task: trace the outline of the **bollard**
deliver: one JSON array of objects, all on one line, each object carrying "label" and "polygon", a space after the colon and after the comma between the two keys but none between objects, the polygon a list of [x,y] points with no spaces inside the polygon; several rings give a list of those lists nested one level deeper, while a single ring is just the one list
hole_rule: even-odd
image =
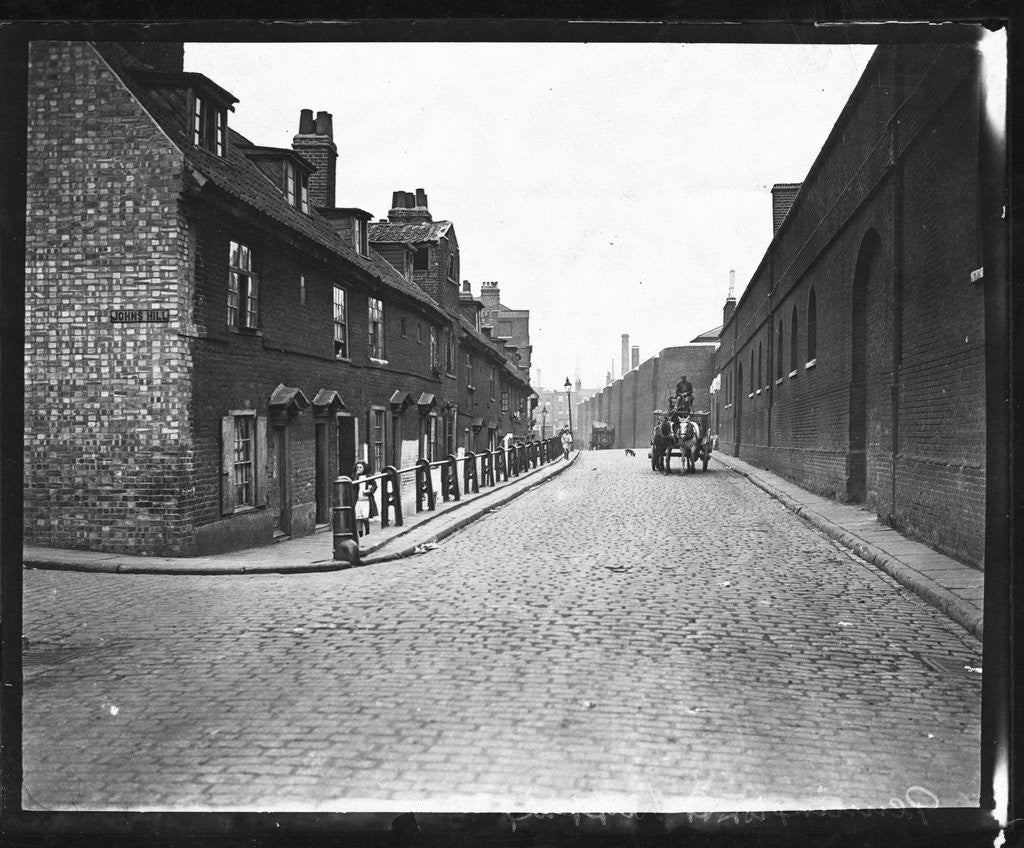
[{"label": "bollard", "polygon": [[519,474],[519,467],[518,456],[513,446],[509,446],[506,456],[506,479],[511,476],[517,477]]},{"label": "bollard", "polygon": [[457,462],[456,458],[453,454],[449,454],[445,460],[445,464],[441,466],[441,480],[442,496],[444,501],[454,500],[459,502],[460,496]]},{"label": "bollard", "polygon": [[509,477],[508,468],[506,464],[505,451],[499,447],[494,453],[495,461],[495,478],[496,482],[506,482]]},{"label": "bollard", "polygon": [[464,474],[463,483],[463,492],[467,494],[479,492],[479,483],[477,477],[475,454],[471,451],[467,450],[465,456]]},{"label": "bollard", "polygon": [[435,508],[435,494],[433,488],[430,463],[425,457],[416,461],[416,512],[424,512],[424,501],[426,501],[426,509],[433,512]]},{"label": "bollard", "polygon": [[381,489],[381,528],[391,526],[388,514],[389,508],[394,510],[394,526],[403,526],[403,520],[399,486],[399,475],[394,466],[389,465],[382,470]]},{"label": "bollard", "polygon": [[355,501],[354,485],[350,477],[340,476],[333,481],[333,498],[334,506],[332,510],[333,548],[333,560],[345,562],[352,566],[359,564],[359,546],[354,507]]},{"label": "bollard", "polygon": [[485,486],[494,486],[495,482],[493,470],[493,453],[489,450],[480,454],[481,461],[480,478],[480,485]]}]

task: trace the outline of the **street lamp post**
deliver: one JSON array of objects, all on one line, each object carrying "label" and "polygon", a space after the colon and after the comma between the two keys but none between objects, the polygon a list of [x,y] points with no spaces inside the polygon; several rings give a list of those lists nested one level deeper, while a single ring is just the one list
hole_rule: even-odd
[{"label": "street lamp post", "polygon": [[571,383],[568,377],[567,377],[563,387],[566,389],[569,421],[569,430],[571,434],[573,429],[572,422],[571,395]]},{"label": "street lamp post", "polygon": [[545,403],[542,408],[541,440],[544,440],[546,437],[546,419],[548,412],[548,407]]}]

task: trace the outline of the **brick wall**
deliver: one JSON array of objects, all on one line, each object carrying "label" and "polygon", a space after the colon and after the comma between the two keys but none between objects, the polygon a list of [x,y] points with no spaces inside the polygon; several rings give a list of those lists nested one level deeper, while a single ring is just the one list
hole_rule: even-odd
[{"label": "brick wall", "polygon": [[[188,249],[176,202],[182,183],[182,157],[144,111],[128,95],[111,70],[87,43],[35,42],[30,51],[27,236],[26,244],[25,535],[27,543],[136,553],[179,552],[192,485],[190,438],[185,412],[190,399],[190,351],[181,334],[191,332],[186,295],[178,283]],[[169,309],[170,323],[113,323],[108,316],[112,309]]]},{"label": "brick wall", "polygon": [[[977,109],[972,52],[958,47],[880,48],[803,185],[800,196],[726,325],[715,367],[724,374],[720,447],[826,495],[863,501],[890,524],[968,562],[982,564],[984,522],[984,401],[982,292],[969,282],[970,271],[982,265],[977,218]],[[817,349],[808,351],[808,325],[812,290],[816,305]],[[751,385],[760,345],[766,374],[763,385]],[[783,369],[778,371],[778,326],[783,330]],[[797,357],[790,355],[796,310]],[[888,122],[897,105],[901,107],[899,124]],[[949,421],[963,426],[951,439]]]}]

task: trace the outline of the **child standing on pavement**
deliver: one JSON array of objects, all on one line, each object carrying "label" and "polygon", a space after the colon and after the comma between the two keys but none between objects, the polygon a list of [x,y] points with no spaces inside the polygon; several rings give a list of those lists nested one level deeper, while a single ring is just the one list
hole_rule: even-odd
[{"label": "child standing on pavement", "polygon": [[353,469],[352,478],[354,482],[355,499],[355,514],[358,536],[368,535],[370,530],[369,519],[377,514],[376,505],[373,496],[377,488],[376,482],[371,480],[360,480],[369,476],[368,464],[362,461],[357,461]]},{"label": "child standing on pavement", "polygon": [[563,451],[563,455],[564,459],[568,460],[572,446],[572,436],[567,426],[563,431],[561,438],[561,443]]}]

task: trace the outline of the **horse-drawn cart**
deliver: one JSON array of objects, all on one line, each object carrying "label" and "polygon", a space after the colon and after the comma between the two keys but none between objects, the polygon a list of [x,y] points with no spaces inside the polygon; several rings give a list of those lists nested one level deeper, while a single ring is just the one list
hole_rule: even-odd
[{"label": "horse-drawn cart", "polygon": [[701,462],[702,470],[706,471],[713,447],[713,439],[709,431],[710,414],[705,412],[677,413],[673,410],[667,413],[660,410],[654,410],[654,433],[651,443],[650,456],[653,470],[667,473],[671,471],[671,458],[675,456],[680,458],[683,471],[695,471],[696,463]]}]

